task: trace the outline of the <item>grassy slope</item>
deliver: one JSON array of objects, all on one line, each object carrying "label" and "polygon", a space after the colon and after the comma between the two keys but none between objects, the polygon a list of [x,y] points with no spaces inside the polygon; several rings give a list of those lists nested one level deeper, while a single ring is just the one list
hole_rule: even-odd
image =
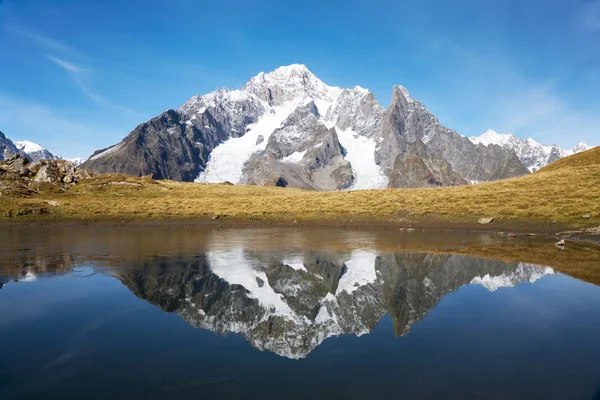
[{"label": "grassy slope", "polygon": [[[600,147],[559,161],[533,174],[518,178],[469,186],[429,189],[407,189],[337,192],[312,192],[290,189],[238,185],[182,183],[167,181],[155,182],[147,179],[115,175],[105,175],[88,180],[63,193],[49,192],[28,198],[0,197],[0,219],[8,219],[5,213],[44,207],[53,211],[46,215],[24,215],[17,219],[53,220],[78,219],[186,218],[190,217],[211,218],[215,215],[225,218],[241,220],[318,222],[344,223],[366,221],[402,224],[408,222],[434,220],[451,222],[470,221],[486,216],[512,220],[542,222],[556,221],[560,223],[597,225],[600,218]],[[110,181],[127,181],[137,185],[111,185]],[[62,204],[54,208],[46,204],[47,200],[58,200]],[[590,213],[592,217],[588,222],[581,219],[584,213]]]}]

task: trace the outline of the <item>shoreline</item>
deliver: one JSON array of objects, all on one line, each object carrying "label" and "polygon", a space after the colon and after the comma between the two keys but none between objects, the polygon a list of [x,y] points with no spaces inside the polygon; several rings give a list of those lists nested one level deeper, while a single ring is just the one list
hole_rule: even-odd
[{"label": "shoreline", "polygon": [[[127,217],[120,218],[106,218],[90,219],[64,218],[60,219],[39,217],[35,219],[0,219],[0,227],[159,227],[163,226],[178,227],[257,228],[281,228],[302,227],[332,229],[345,229],[399,231],[446,231],[484,233],[510,236],[523,236],[557,237],[564,236],[587,236],[600,240],[599,236],[587,234],[583,230],[575,230],[566,224],[554,222],[544,222],[528,220],[496,219],[491,224],[480,224],[476,221],[448,220],[429,218],[417,218],[405,221],[394,221],[366,218],[345,220],[329,219],[318,220],[286,219],[244,219],[221,217],[209,217],[196,216],[184,218],[175,217],[135,218]],[[568,232],[570,235],[560,235]]]}]

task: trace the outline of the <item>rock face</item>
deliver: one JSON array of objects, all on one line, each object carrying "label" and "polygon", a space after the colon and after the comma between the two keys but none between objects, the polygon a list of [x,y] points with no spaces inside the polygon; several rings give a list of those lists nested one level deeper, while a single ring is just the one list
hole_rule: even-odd
[{"label": "rock face", "polygon": [[9,139],[0,131],[0,160],[4,160],[10,158],[19,152],[19,151],[13,142]]},{"label": "rock face", "polygon": [[315,190],[367,189],[393,187],[429,187],[457,185],[513,177],[529,173],[513,150],[500,146],[479,145],[440,124],[437,118],[400,86],[394,87],[391,105],[386,111],[369,90],[358,87],[347,89],[328,86],[302,65],[289,65],[268,73],[262,72],[249,80],[240,90],[222,89],[203,96],[194,96],[176,111],[170,110],[138,127],[119,144],[95,153],[83,166],[96,172],[117,172],[138,175],[152,174],[154,178],[207,182],[224,182],[287,186]]},{"label": "rock face", "polygon": [[572,149],[568,150],[564,150],[555,145],[550,146],[541,144],[531,138],[526,139],[522,139],[512,134],[499,134],[492,130],[488,130],[483,134],[479,136],[469,138],[473,143],[488,146],[498,145],[505,149],[514,150],[517,156],[521,162],[529,171],[533,172],[561,158],[589,150],[591,147],[581,141]]},{"label": "rock face", "polygon": [[341,253],[306,252],[300,257],[287,259],[284,254],[262,255],[238,248],[195,255],[160,256],[113,272],[133,293],[169,312],[176,312],[191,325],[223,334],[238,333],[253,346],[289,358],[304,358],[327,338],[347,334],[361,335],[369,333],[386,313],[391,316],[395,335],[406,335],[414,325],[435,307],[443,296],[467,284],[481,285],[491,291],[525,282],[532,282],[554,272],[552,268],[451,255],[416,253],[386,254],[364,251]]}]

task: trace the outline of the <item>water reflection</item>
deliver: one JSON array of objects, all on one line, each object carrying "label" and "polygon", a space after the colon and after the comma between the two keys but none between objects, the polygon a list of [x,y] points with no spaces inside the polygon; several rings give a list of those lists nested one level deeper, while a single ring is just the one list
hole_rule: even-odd
[{"label": "water reflection", "polygon": [[[120,280],[136,296],[169,312],[178,313],[189,325],[223,334],[236,333],[242,335],[253,347],[293,359],[304,358],[327,338],[346,334],[359,335],[369,334],[386,313],[390,315],[395,335],[406,335],[414,324],[423,319],[445,295],[467,284],[481,285],[491,291],[525,282],[533,282],[546,275],[554,274],[553,268],[523,263],[513,263],[455,255],[413,252],[389,254],[372,250],[332,251],[264,251],[245,248],[238,243],[227,246],[220,242],[203,251],[178,253],[171,255],[136,258],[100,269]],[[69,253],[49,256],[24,256],[19,266],[2,270],[16,282],[32,282],[41,274],[45,276],[70,272],[77,264]]]}]

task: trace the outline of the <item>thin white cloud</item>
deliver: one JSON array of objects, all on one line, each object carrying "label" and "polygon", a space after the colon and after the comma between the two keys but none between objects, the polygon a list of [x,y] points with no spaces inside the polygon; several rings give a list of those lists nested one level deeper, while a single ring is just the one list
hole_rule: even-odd
[{"label": "thin white cloud", "polygon": [[30,40],[47,51],[51,51],[73,56],[79,55],[83,54],[80,51],[73,47],[55,39],[38,32],[22,26],[9,23],[7,23],[2,26],[10,32],[14,33]]},{"label": "thin white cloud", "polygon": [[142,117],[146,118],[149,117],[147,114],[128,108],[112,103],[106,100],[106,99],[92,91],[85,83],[81,75],[79,74],[73,74],[72,77],[73,81],[83,94],[95,103],[104,107],[111,108],[115,110],[128,113]]},{"label": "thin white cloud", "polygon": [[72,63],[59,58],[51,55],[47,55],[46,57],[61,67],[71,72],[79,72],[84,71],[84,69]]},{"label": "thin white cloud", "polygon": [[71,61],[66,60],[66,58],[87,58],[84,54],[75,48],[69,45],[48,36],[25,27],[12,24],[5,24],[4,27],[11,32],[26,38],[35,43],[47,51],[60,54],[60,57],[53,54],[47,54],[46,58],[66,71],[73,82],[82,94],[100,106],[113,109],[122,112],[133,114],[142,117],[149,117],[146,114],[111,102],[94,92],[85,82],[83,74],[92,72],[90,69],[81,67]]},{"label": "thin white cloud", "polygon": [[96,93],[86,84],[83,74],[91,71],[75,64],[53,55],[48,55],[45,57],[68,72],[72,81],[81,92],[83,94],[98,105],[116,110],[122,112],[133,114],[142,117],[147,117],[147,114],[143,113],[112,103]]}]

